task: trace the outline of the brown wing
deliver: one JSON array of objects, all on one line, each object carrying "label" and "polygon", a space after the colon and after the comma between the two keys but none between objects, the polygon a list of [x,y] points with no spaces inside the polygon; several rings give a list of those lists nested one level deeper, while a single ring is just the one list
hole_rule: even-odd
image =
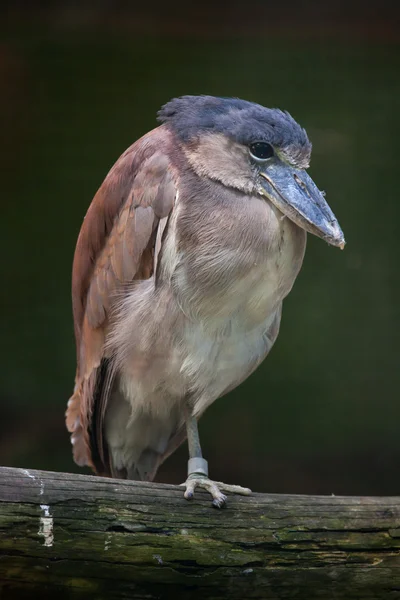
[{"label": "brown wing", "polygon": [[[168,215],[172,209],[176,193],[172,168],[168,157],[169,133],[162,125],[148,134],[130,147],[116,162],[92,201],[83,223],[78,239],[73,262],[72,293],[74,324],[77,352],[77,368],[74,393],[68,403],[66,423],[71,436],[75,461],[80,465],[89,465],[101,474],[109,474],[102,438],[102,420],[104,416],[105,406],[98,406],[99,402],[105,403],[104,394],[98,394],[107,374],[107,360],[104,354],[104,345],[110,311],[117,291],[122,289],[127,282],[151,277],[156,257],[155,242],[159,221]],[[94,419],[97,423],[94,432],[92,425]]]}]

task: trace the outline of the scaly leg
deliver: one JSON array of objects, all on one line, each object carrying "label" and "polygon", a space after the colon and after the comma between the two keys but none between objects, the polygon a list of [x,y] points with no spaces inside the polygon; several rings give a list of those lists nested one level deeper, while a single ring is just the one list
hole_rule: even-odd
[{"label": "scaly leg", "polygon": [[213,499],[212,505],[217,508],[221,508],[225,505],[227,498],[222,492],[223,491],[244,495],[250,495],[252,490],[238,486],[225,484],[221,482],[215,482],[209,479],[208,474],[208,463],[202,456],[198,429],[197,420],[193,415],[191,409],[187,406],[185,416],[189,451],[188,472],[188,477],[185,483],[181,485],[187,488],[183,496],[188,500],[192,499],[194,495],[194,490],[198,487],[203,488],[209,492]]}]

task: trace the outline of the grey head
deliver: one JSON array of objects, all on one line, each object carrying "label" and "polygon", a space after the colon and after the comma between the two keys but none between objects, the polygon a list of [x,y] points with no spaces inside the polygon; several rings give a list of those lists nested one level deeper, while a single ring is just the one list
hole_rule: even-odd
[{"label": "grey head", "polygon": [[336,219],[324,197],[305,170],[309,165],[312,147],[306,132],[288,113],[278,109],[270,109],[254,103],[235,98],[222,98],[210,96],[184,96],[172,100],[162,107],[158,114],[158,119],[174,132],[191,165],[198,174],[220,182],[229,187],[239,189],[248,194],[258,194],[264,197],[301,228],[322,238],[332,245],[344,248],[344,236]]}]

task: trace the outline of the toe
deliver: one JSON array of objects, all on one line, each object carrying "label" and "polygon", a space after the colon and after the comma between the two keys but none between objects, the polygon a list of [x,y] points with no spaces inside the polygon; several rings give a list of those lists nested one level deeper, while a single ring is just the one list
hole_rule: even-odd
[{"label": "toe", "polygon": [[188,500],[192,499],[194,495],[194,491],[198,484],[197,480],[188,480],[185,485],[186,485],[186,490],[184,494],[184,498]]},{"label": "toe", "polygon": [[204,482],[203,487],[212,495],[213,501],[213,506],[217,508],[222,508],[226,503],[227,498],[220,490],[218,486],[215,482],[209,480]]},{"label": "toe", "polygon": [[242,487],[241,486],[226,484],[218,481],[217,485],[221,490],[235,494],[242,495],[247,495],[245,496],[251,495],[252,492],[251,489]]}]

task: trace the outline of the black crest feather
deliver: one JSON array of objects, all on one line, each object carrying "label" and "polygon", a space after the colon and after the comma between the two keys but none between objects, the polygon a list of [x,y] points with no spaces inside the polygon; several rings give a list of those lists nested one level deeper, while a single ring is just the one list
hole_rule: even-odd
[{"label": "black crest feather", "polygon": [[227,98],[202,95],[204,96],[183,96],[172,100],[163,106],[158,115],[158,120],[172,128],[182,141],[187,142],[207,133],[221,133],[243,144],[249,144],[255,141],[266,141],[277,147],[297,146],[305,150],[311,151],[311,144],[305,131],[291,116],[288,112],[277,109],[266,108],[258,104],[235,98]]}]

